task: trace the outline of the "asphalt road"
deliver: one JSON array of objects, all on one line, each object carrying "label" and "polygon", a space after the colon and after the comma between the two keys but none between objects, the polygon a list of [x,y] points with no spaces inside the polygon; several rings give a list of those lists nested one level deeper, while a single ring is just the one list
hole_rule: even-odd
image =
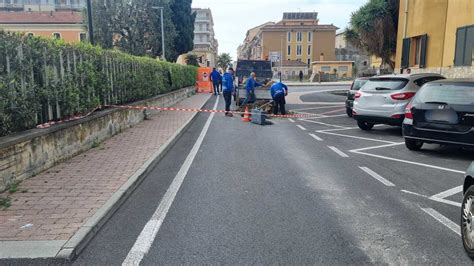
[{"label": "asphalt road", "polygon": [[[219,113],[214,116],[198,150],[189,165],[187,158],[205,126],[210,114],[200,114],[184,135],[108,222],[72,264],[79,265],[121,265],[134,249],[144,249],[148,252],[134,261],[145,265],[168,264],[418,264],[473,264],[464,253],[458,229],[459,225],[461,195],[456,188],[462,185],[463,177],[462,173],[474,158],[473,153],[429,144],[421,152],[410,152],[403,146],[400,128],[380,126],[369,132],[359,130],[354,120],[344,116],[343,97],[334,95],[325,90],[341,88],[329,87],[293,88],[297,91],[312,92],[301,97],[302,101],[332,103],[313,105],[288,105],[292,109],[314,114],[310,119],[272,119],[272,125],[262,126],[241,122],[240,117],[228,118]],[[183,173],[183,165],[190,166],[162,221],[156,218],[156,211],[161,202],[170,202],[167,191]],[[138,237],[150,222],[158,225],[156,239]],[[36,260],[32,261],[15,261],[20,264],[62,263],[66,262]],[[212,109],[216,97],[205,106]],[[220,98],[218,109],[224,106]]]}]

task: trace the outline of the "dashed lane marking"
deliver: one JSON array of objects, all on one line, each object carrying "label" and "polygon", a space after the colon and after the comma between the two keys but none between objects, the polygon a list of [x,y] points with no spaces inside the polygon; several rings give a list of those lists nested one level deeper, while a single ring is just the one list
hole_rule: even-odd
[{"label": "dashed lane marking", "polygon": [[293,118],[288,118],[289,121],[293,123],[295,123],[295,120],[291,119]]},{"label": "dashed lane marking", "polygon": [[328,148],[329,148],[339,155],[344,158],[348,158],[349,156],[337,148],[333,146],[328,146]]},{"label": "dashed lane marking", "polygon": [[449,219],[440,213],[435,210],[431,208],[421,208],[423,211],[441,223],[459,236],[461,236],[461,230],[459,225],[453,222]]},{"label": "dashed lane marking", "polygon": [[377,180],[386,186],[396,186],[393,183],[386,179],[381,176],[369,168],[367,167],[363,167],[359,166],[359,168]]},{"label": "dashed lane marking", "polygon": [[304,131],[308,130],[304,127],[300,125],[297,125],[297,127]]},{"label": "dashed lane marking", "polygon": [[323,141],[323,139],[318,136],[314,134],[310,133],[309,135],[318,141]]}]

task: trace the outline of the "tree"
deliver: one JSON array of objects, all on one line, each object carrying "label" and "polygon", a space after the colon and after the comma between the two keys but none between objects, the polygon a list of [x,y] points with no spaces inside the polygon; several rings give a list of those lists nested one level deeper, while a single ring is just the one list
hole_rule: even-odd
[{"label": "tree", "polygon": [[194,54],[187,54],[185,60],[187,65],[199,66],[198,60],[198,56]]},{"label": "tree", "polygon": [[395,63],[392,59],[395,54],[396,48],[399,10],[399,0],[369,0],[369,2],[364,5],[358,10],[351,15],[350,25],[345,34],[346,40],[358,47],[364,49],[371,54],[381,58],[383,62],[389,65],[394,70]]},{"label": "tree", "polygon": [[231,55],[227,53],[223,53],[219,55],[217,61],[217,66],[225,71],[229,65],[232,61]]},{"label": "tree", "polygon": [[193,41],[194,37],[194,25],[196,14],[192,12],[191,5],[193,0],[174,0],[170,7],[173,14],[171,17],[176,29],[176,36],[174,42],[175,46],[173,47],[178,55],[186,53],[192,50],[194,45]]}]

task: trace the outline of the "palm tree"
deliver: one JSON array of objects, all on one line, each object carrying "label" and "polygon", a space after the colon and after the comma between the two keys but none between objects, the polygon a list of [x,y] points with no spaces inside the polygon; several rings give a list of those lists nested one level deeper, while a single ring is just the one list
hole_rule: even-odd
[{"label": "palm tree", "polygon": [[223,71],[226,71],[227,68],[232,61],[232,60],[231,56],[227,53],[223,53],[219,55],[217,61],[217,65],[218,67],[223,69]]},{"label": "palm tree", "polygon": [[198,60],[198,56],[194,54],[187,54],[185,60],[187,65],[199,66]]}]

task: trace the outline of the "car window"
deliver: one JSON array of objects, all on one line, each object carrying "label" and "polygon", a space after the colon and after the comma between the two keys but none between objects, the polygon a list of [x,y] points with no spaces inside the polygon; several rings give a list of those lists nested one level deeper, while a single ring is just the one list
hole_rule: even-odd
[{"label": "car window", "polygon": [[416,80],[414,80],[414,84],[415,84],[420,87],[426,83],[437,80],[444,79],[444,77],[436,76],[432,76],[430,77],[426,77],[420,78]]},{"label": "car window", "polygon": [[375,79],[371,79],[360,89],[363,91],[374,91],[393,90],[399,90],[403,88],[408,83],[408,79],[402,78],[373,78]]},{"label": "car window", "polygon": [[368,80],[355,80],[353,86],[352,85],[351,90],[358,90],[366,83],[367,83]]},{"label": "car window", "polygon": [[469,105],[474,104],[474,84],[469,86],[464,84],[442,84],[444,85],[436,84],[427,84],[418,92],[415,98],[415,102],[430,103],[428,102],[438,103],[442,103],[464,105]]}]

